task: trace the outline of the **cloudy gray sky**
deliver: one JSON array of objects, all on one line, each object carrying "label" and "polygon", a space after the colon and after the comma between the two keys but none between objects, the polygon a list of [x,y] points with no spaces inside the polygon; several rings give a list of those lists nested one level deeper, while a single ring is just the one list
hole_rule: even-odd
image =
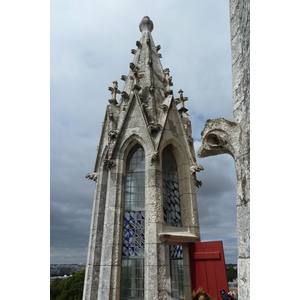
[{"label": "cloudy gray sky", "polygon": [[[189,99],[186,105],[191,117],[196,152],[201,142],[201,132],[207,119],[221,117],[232,119],[232,94],[229,7],[228,1],[213,0],[165,1],[154,0],[150,1],[130,0],[125,1],[107,0],[102,1],[88,0],[51,0],[50,7],[50,137],[50,217],[51,263],[78,263],[86,262],[95,183],[84,178],[86,174],[93,171],[97,146],[100,138],[101,126],[110,94],[108,88],[116,78],[119,83],[119,90],[123,89],[123,83],[120,79],[121,75],[127,75],[133,58],[130,50],[136,48],[135,42],[140,39],[139,23],[144,16],[149,16],[154,24],[152,36],[156,45],[161,45],[162,62],[163,68],[169,68],[174,84],[173,89],[175,98],[180,88]],[[237,243],[235,173],[233,159],[227,154],[198,160],[205,170],[197,174],[197,178],[203,182],[203,186],[196,190],[198,204],[201,240],[223,240],[226,263],[237,263]]]}]

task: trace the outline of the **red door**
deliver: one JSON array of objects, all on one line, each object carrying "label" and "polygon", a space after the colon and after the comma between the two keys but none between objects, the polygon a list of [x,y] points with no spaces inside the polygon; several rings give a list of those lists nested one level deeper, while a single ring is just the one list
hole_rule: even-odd
[{"label": "red door", "polygon": [[192,288],[196,290],[201,286],[213,299],[218,300],[222,300],[220,291],[224,289],[228,293],[228,286],[225,263],[222,241],[211,241],[207,242],[203,242],[191,243],[189,245]]}]

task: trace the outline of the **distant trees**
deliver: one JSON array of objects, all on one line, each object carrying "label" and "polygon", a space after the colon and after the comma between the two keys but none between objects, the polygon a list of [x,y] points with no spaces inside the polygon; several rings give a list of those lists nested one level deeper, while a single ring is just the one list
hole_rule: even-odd
[{"label": "distant trees", "polygon": [[236,269],[232,267],[228,267],[226,268],[227,280],[228,282],[232,281],[232,280],[237,278],[237,269]]},{"label": "distant trees", "polygon": [[50,283],[50,300],[81,300],[83,295],[84,279],[85,275],[85,271],[84,269],[80,271],[71,276],[66,279],[57,279],[54,281]]}]

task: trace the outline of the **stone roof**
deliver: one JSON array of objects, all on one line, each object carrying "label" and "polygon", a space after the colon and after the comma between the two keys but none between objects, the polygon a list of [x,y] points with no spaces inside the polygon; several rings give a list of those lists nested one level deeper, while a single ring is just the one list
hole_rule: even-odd
[{"label": "stone roof", "polygon": [[[134,55],[133,61],[129,65],[129,71],[128,76],[122,76],[121,79],[125,81],[123,92],[123,96],[129,95],[135,90],[139,92],[139,97],[141,101],[141,104],[144,108],[146,119],[149,125],[155,126],[160,123],[163,112],[163,105],[164,101],[168,95],[173,95],[169,87],[173,85],[172,81],[172,77],[169,76],[170,72],[168,68],[163,69],[160,59],[162,57],[159,51],[161,47],[158,45],[156,46],[153,40],[151,33],[153,29],[153,23],[149,17],[145,16],[140,23],[139,27],[142,34],[140,40],[136,42],[136,49],[132,49],[131,51]],[[125,100],[122,95],[118,105],[122,106]]]}]

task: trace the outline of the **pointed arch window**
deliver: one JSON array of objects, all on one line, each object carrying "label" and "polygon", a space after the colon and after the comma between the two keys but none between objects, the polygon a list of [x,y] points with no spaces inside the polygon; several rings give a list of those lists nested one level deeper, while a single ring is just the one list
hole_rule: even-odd
[{"label": "pointed arch window", "polygon": [[126,164],[125,185],[124,207],[123,228],[122,258],[121,283],[120,299],[144,299],[144,259],[145,237],[145,156],[143,148],[139,145],[136,145],[129,153]]},{"label": "pointed arch window", "polygon": [[[172,147],[166,147],[162,153],[162,167],[163,189],[163,200],[164,222],[165,226],[182,227],[180,202],[179,185],[177,166],[176,160],[170,148]],[[182,245],[171,245],[169,248],[170,264],[171,286],[171,293],[172,299],[185,299],[184,286],[184,277],[183,258]]]},{"label": "pointed arch window", "polygon": [[163,200],[164,222],[166,226],[182,227],[181,220],[181,210],[180,206],[179,185],[177,168],[177,164],[175,158],[172,153],[168,146],[163,151],[162,155],[162,159],[163,165],[162,163],[163,183]]}]

